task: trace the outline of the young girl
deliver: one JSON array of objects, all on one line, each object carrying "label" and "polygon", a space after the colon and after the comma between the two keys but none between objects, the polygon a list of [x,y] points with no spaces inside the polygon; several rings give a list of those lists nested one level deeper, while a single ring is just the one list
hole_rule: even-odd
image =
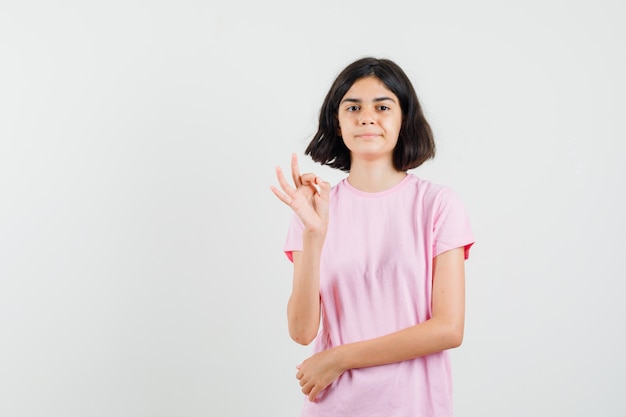
[{"label": "young girl", "polygon": [[293,288],[288,304],[289,335],[297,342],[306,345],[316,339],[314,354],[297,366],[296,377],[306,396],[302,416],[349,417],[377,416],[394,417],[453,416],[452,381],[447,349],[461,345],[464,327],[464,262],[474,241],[464,205],[450,188],[427,181],[407,172],[435,156],[433,136],[410,80],[399,66],[390,60],[367,57],[350,64],[337,76],[321,107],[318,131],[304,152],[315,161],[347,172],[348,176],[333,187],[312,173],[301,174],[295,154],[291,158],[292,186],[279,168],[275,169],[281,189],[271,186],[273,193],[293,210],[294,216],[289,228],[284,251],[293,264]]}]

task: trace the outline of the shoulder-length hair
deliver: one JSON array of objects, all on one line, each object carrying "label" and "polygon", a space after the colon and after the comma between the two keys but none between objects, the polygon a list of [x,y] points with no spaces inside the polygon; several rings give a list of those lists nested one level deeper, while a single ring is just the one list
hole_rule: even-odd
[{"label": "shoulder-length hair", "polygon": [[435,144],[431,128],[425,118],[414,88],[411,82],[405,73],[397,64],[390,60],[367,57],[358,60],[349,65],[338,75],[326,96],[320,110],[318,130],[305,150],[305,154],[310,156],[315,162],[345,171],[349,171],[351,166],[350,151],[345,145],[340,135],[340,129],[338,121],[338,112],[340,101],[355,82],[364,77],[374,76],[384,83],[388,89],[398,97],[403,116],[397,144],[393,152],[393,165],[399,171],[405,171],[419,166],[435,156]]}]

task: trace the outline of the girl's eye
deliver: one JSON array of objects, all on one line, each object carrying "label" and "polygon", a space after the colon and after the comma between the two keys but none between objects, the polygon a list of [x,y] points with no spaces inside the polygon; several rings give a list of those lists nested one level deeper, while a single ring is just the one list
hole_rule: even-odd
[{"label": "girl's eye", "polygon": [[385,111],[390,109],[389,108],[389,107],[384,105],[380,105],[382,106],[379,106],[379,110]]},{"label": "girl's eye", "polygon": [[358,110],[358,106],[354,105],[353,106],[349,106],[347,109],[348,112],[353,112]]}]

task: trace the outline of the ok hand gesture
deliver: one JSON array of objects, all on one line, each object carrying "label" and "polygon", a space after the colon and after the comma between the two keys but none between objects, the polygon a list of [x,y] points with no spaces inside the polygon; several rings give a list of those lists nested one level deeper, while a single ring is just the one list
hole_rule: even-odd
[{"label": "ok hand gesture", "polygon": [[291,186],[287,181],[280,167],[276,167],[276,175],[282,191],[275,186],[271,186],[272,192],[295,212],[303,223],[306,230],[313,233],[326,233],[328,222],[330,184],[322,180],[313,173],[300,174],[297,156],[294,152],[291,158],[291,170],[294,186]]}]

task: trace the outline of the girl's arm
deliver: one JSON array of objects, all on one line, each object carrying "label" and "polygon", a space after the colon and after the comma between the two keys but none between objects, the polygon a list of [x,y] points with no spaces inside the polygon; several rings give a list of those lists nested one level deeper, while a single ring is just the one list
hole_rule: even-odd
[{"label": "girl's arm", "polygon": [[394,363],[438,352],[459,346],[463,340],[465,309],[465,290],[464,249],[460,247],[443,253],[435,257],[433,265],[432,316],[429,320],[403,330],[380,337],[364,341],[342,345],[319,353],[305,360],[298,368],[297,377],[304,393],[309,395],[309,399],[314,400],[315,396],[346,370]]},{"label": "girl's arm", "polygon": [[305,231],[303,235],[303,247],[302,252],[296,251],[292,252],[294,269],[292,291],[287,308],[289,331],[291,338],[298,343],[308,345],[317,336],[320,322],[320,304],[319,285],[320,259],[324,238],[318,234],[312,234]]},{"label": "girl's arm", "polygon": [[294,268],[292,292],[288,304],[288,315],[289,331],[292,339],[301,344],[309,344],[316,336],[319,328],[320,318],[319,274],[321,253],[328,226],[330,184],[311,173],[301,175],[296,154],[292,154],[291,163],[293,186],[288,183],[280,168],[276,168],[277,178],[281,188],[271,187],[274,194],[297,214],[304,226],[302,251],[292,251]]}]

